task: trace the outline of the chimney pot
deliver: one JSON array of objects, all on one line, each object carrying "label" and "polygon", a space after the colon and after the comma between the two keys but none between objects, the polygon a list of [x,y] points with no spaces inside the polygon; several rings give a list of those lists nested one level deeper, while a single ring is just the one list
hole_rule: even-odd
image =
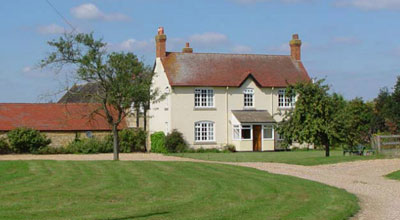
[{"label": "chimney pot", "polygon": [[182,49],[182,52],[185,53],[193,53],[193,48],[190,48],[190,46],[189,42],[186,42],[185,46],[186,47]]},{"label": "chimney pot", "polygon": [[299,61],[301,60],[301,47],[302,43],[300,39],[298,34],[293,34],[292,39],[289,44],[290,44],[291,52],[291,57],[296,60]]},{"label": "chimney pot", "polygon": [[164,33],[164,29],[163,27],[159,27],[158,29],[158,33],[155,37],[156,45],[156,57],[158,58],[162,58],[166,57],[166,42],[167,38],[165,34]]}]

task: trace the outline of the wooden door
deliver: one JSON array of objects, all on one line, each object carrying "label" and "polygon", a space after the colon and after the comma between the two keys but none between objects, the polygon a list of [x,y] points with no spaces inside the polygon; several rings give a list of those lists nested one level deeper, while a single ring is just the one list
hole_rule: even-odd
[{"label": "wooden door", "polygon": [[261,134],[261,125],[253,125],[253,151],[261,151],[262,146],[261,139],[262,139]]}]

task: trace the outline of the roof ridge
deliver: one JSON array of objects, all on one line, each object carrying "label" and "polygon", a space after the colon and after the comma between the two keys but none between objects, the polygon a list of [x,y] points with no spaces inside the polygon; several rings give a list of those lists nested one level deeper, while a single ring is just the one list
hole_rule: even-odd
[{"label": "roof ridge", "polygon": [[230,53],[220,53],[198,52],[189,53],[179,52],[167,52],[168,55],[168,53],[173,54],[195,54],[212,55],[236,55],[240,56],[245,55],[264,56],[268,56],[285,57],[292,57],[289,55],[284,55],[268,54],[246,54]]}]

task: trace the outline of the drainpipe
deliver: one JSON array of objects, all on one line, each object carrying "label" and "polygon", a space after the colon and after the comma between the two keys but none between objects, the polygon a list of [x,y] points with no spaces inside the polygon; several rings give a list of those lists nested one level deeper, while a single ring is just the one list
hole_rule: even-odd
[{"label": "drainpipe", "polygon": [[226,90],[226,143],[229,144],[229,115],[228,108],[229,110],[228,105],[228,92],[229,88],[227,85]]},{"label": "drainpipe", "polygon": [[274,87],[272,87],[271,94],[271,113],[273,117],[274,113],[274,106],[273,103],[274,105],[273,101],[273,97]]}]

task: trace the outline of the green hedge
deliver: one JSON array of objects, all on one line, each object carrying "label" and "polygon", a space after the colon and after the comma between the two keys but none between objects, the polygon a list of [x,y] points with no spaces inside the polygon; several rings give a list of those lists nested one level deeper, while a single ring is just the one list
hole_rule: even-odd
[{"label": "green hedge", "polygon": [[42,134],[38,131],[30,128],[26,128],[20,127],[22,128],[17,128],[7,133],[7,135],[9,142],[11,150],[16,153],[36,153],[38,152],[40,148],[47,147],[51,142],[51,140],[47,138],[44,134]]},{"label": "green hedge", "polygon": [[12,152],[12,151],[8,143],[6,138],[2,137],[0,139],[0,154],[7,154]]},{"label": "green hedge", "polygon": [[188,145],[184,138],[182,133],[175,129],[165,137],[165,147],[169,153],[175,153],[184,152],[188,150]]},{"label": "green hedge", "polygon": [[161,132],[156,132],[152,134],[150,138],[151,138],[151,152],[158,153],[167,153],[167,149],[165,147],[165,136],[164,132],[160,131]]}]

